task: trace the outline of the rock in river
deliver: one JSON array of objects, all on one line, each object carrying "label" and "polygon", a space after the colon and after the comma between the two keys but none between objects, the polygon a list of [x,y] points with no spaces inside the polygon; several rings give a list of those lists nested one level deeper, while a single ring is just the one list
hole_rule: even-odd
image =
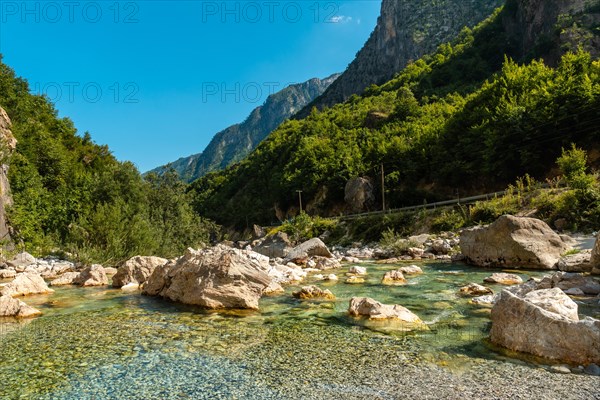
[{"label": "rock in river", "polygon": [[3,287],[0,292],[1,295],[6,295],[14,297],[36,294],[44,294],[53,293],[55,290],[49,289],[43,278],[39,274],[29,273],[24,273],[18,274],[14,280]]},{"label": "rock in river", "polygon": [[382,280],[382,284],[387,285],[403,285],[407,283],[407,281],[404,276],[403,272],[400,270],[396,270],[392,271],[387,271]]},{"label": "rock in river", "polygon": [[493,290],[487,287],[475,283],[471,283],[459,289],[460,294],[464,296],[470,296],[474,297],[488,295],[492,295],[494,294]]},{"label": "rock in river", "polygon": [[301,288],[301,290],[294,292],[293,296],[299,299],[305,300],[310,299],[320,299],[333,300],[336,298],[331,291],[326,289],[324,290],[314,285],[309,286],[305,286]]},{"label": "rock in river", "polygon": [[495,273],[490,276],[485,278],[483,282],[489,283],[493,283],[505,285],[514,285],[524,283],[521,277],[517,275],[513,274],[505,273]]},{"label": "rock in river", "polygon": [[460,247],[468,262],[480,266],[503,267],[507,266],[518,267],[526,267],[540,269],[556,269],[562,254],[569,250],[569,246],[545,223],[537,219],[504,215],[493,223],[487,226],[468,229],[464,230],[460,238]]},{"label": "rock in river", "polygon": [[291,250],[285,258],[293,262],[297,260],[304,260],[310,258],[308,257],[317,256],[331,258],[333,257],[331,253],[325,244],[321,240],[317,238],[313,238],[303,243]]},{"label": "rock in river", "polygon": [[20,300],[19,300],[7,295],[0,296],[0,317],[9,317],[26,318],[42,314],[40,311],[34,308],[29,306]]},{"label": "rock in river", "polygon": [[406,308],[400,305],[389,305],[383,304],[371,298],[361,297],[355,297],[350,300],[348,312],[353,316],[365,316],[371,319],[381,320],[384,319],[393,319],[412,324],[422,324],[421,319],[416,315]]},{"label": "rock in river", "polygon": [[198,250],[188,249],[183,257],[156,268],[147,281],[143,289],[143,294],[167,298],[173,301],[215,309],[227,308],[242,309],[259,309],[258,303],[265,289],[270,286],[272,279],[267,273],[267,267],[256,257],[256,253],[245,250],[234,249],[223,245],[204,250]]},{"label": "rock in river", "polygon": [[158,257],[153,257],[135,256],[120,265],[117,272],[113,277],[112,286],[118,288],[133,283],[138,285],[142,285],[154,271],[159,266],[166,264],[169,260]]},{"label": "rock in river", "polygon": [[105,272],[103,267],[100,265],[92,265],[79,273],[79,275],[72,281],[76,285],[85,287],[98,286],[103,286],[108,285],[108,278]]},{"label": "rock in river", "polygon": [[589,317],[583,320],[578,319],[578,305],[558,288],[512,293],[510,289],[502,291],[492,310],[491,317],[492,321],[491,336],[492,342],[512,350],[524,352],[551,359],[583,365],[600,362],[600,321]]}]

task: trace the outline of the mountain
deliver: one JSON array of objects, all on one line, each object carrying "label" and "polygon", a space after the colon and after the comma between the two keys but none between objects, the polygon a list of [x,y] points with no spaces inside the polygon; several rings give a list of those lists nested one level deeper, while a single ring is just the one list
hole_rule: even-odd
[{"label": "mountain", "polygon": [[320,109],[343,102],[354,94],[362,94],[366,88],[373,84],[379,85],[390,80],[410,62],[418,59],[424,55],[432,52],[441,44],[453,40],[465,26],[473,27],[488,17],[495,9],[503,4],[503,0],[383,0],[377,26],[364,46],[344,73],[326,90],[324,94],[302,110],[296,117],[306,117],[314,106]]},{"label": "mountain", "polygon": [[159,167],[150,171],[160,175],[170,169],[174,169],[183,180],[190,182],[210,172],[220,170],[243,159],[278,126],[320,95],[338,78],[338,73],[324,79],[314,78],[304,83],[291,85],[280,91],[269,96],[263,105],[253,110],[247,119],[242,123],[231,126],[216,134],[202,153],[179,159],[167,165]]},{"label": "mountain", "polygon": [[386,202],[392,208],[454,198],[458,190],[461,195],[487,193],[504,188],[526,174],[542,180],[552,176],[554,161],[573,143],[595,155],[600,151],[600,123],[596,115],[600,106],[600,63],[597,59],[599,47],[600,1],[560,0],[510,0],[474,29],[463,29],[454,41],[440,45],[436,51],[410,64],[396,77],[380,86],[367,89],[362,96],[354,96],[344,103],[282,124],[244,161],[220,173],[207,176],[193,183],[191,188],[195,211],[224,225],[242,227],[250,223],[268,223],[298,214],[298,190],[302,191],[304,209],[313,214],[334,216],[350,210],[344,198],[346,183],[359,176],[371,181],[377,208],[381,205],[380,170],[384,165]]}]

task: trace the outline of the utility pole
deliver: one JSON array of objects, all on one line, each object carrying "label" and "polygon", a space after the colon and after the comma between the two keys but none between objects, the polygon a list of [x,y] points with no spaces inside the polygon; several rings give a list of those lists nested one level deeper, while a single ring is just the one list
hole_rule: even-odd
[{"label": "utility pole", "polygon": [[382,162],[381,165],[381,180],[382,200],[382,208],[384,213],[386,210],[385,191],[385,185],[384,170],[384,166]]},{"label": "utility pole", "polygon": [[297,192],[299,196],[299,202],[300,212],[301,214],[303,210],[302,203],[302,190],[297,190]]}]

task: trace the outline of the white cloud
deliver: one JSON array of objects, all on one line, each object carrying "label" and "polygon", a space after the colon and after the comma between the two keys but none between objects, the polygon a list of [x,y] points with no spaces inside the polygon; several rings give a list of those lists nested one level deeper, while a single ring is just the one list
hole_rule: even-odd
[{"label": "white cloud", "polygon": [[348,16],[338,15],[331,17],[328,21],[328,22],[333,23],[340,24],[352,22],[353,18]]}]

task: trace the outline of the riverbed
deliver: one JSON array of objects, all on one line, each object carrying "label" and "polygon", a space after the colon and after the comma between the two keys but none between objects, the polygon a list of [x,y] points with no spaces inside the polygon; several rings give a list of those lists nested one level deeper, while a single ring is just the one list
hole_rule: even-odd
[{"label": "riverbed", "polygon": [[[3,321],[0,325],[0,398],[67,399],[318,399],[482,398],[600,399],[600,378],[577,373],[559,374],[551,371],[551,362],[505,351],[487,343],[491,307],[476,305],[457,295],[458,289],[471,282],[481,283],[493,271],[458,264],[422,263],[423,275],[408,278],[410,284],[403,286],[384,286],[379,283],[385,272],[396,269],[397,265],[360,264],[370,271],[364,284],[344,284],[347,266],[335,272],[341,279],[337,282],[315,282],[310,278],[302,284],[314,283],[336,294],[336,301],[299,301],[290,295],[298,286],[287,287],[284,295],[262,298],[259,311],[212,312],[109,288],[59,288],[51,295],[25,297],[24,301],[44,312],[41,317],[23,322]],[[371,322],[347,316],[348,301],[355,296],[367,296],[388,304],[401,304],[417,314],[428,325],[426,330],[408,331],[395,323]],[[581,314],[600,318],[598,298],[576,298]],[[518,271],[523,280],[544,275],[538,271]],[[503,288],[498,285],[490,285],[497,292]]]}]

